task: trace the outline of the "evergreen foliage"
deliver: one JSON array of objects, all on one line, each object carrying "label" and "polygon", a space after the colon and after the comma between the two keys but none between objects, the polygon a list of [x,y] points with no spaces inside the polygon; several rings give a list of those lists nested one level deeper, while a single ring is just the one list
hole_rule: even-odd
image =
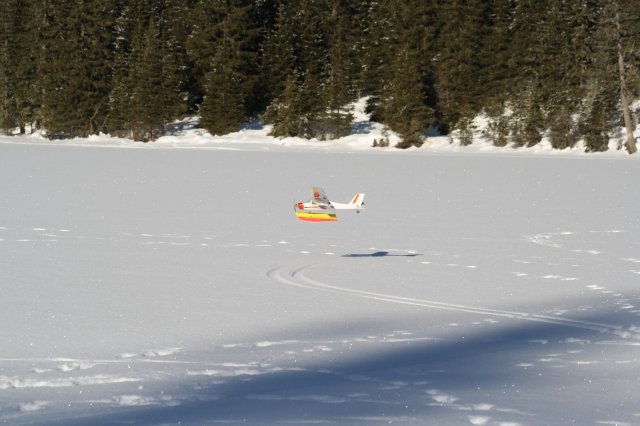
[{"label": "evergreen foliage", "polygon": [[432,110],[424,103],[425,93],[421,74],[414,56],[408,48],[404,48],[397,55],[392,65],[393,69],[393,74],[381,101],[380,107],[385,124],[391,129],[403,136],[403,140],[397,147],[406,148],[413,146],[421,146],[423,142],[422,133],[427,130],[433,119]]},{"label": "evergreen foliage", "polygon": [[10,132],[16,127],[17,121],[17,107],[15,97],[12,95],[15,91],[16,78],[14,72],[16,51],[15,45],[12,41],[16,38],[17,34],[19,19],[19,7],[17,0],[7,0],[4,5],[0,10],[0,128],[5,132]]},{"label": "evergreen foliage", "polygon": [[37,83],[42,94],[42,99],[38,114],[41,124],[49,137],[83,137],[103,131],[107,112],[108,98],[111,87],[112,39],[111,22],[112,1],[105,1],[98,4],[92,1],[84,0],[53,5],[46,2],[40,29],[41,54],[39,64]]},{"label": "evergreen foliage", "polygon": [[[0,131],[9,134],[37,130],[51,138],[85,136],[102,132],[149,141],[163,134],[168,124],[189,114],[201,116],[201,125],[215,135],[236,131],[248,118],[263,115],[275,136],[295,136],[333,139],[349,133],[352,116],[347,106],[359,97],[368,96],[372,117],[403,137],[399,147],[420,146],[429,127],[460,136],[461,144],[473,143],[472,119],[482,112],[488,117],[488,135],[497,146],[533,146],[547,136],[554,148],[574,147],[582,139],[588,151],[608,150],[611,131],[622,124],[633,131],[636,119],[627,106],[640,95],[640,3],[636,0],[265,0],[121,0],[54,2],[47,0],[4,0],[0,13]],[[634,140],[620,141],[632,153]]]}]

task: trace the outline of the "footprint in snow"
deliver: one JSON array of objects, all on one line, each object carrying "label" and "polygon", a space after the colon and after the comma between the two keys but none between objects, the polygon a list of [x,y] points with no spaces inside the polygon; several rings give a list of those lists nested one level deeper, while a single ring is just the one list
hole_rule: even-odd
[{"label": "footprint in snow", "polygon": [[602,251],[594,249],[583,250],[581,249],[575,249],[571,251],[577,253],[586,253],[594,255],[602,254]]},{"label": "footprint in snow", "polygon": [[588,340],[577,338],[567,338],[562,341],[561,342],[561,343],[572,344],[577,344],[582,345],[592,343]]},{"label": "footprint in snow", "polygon": [[70,363],[66,363],[55,367],[59,370],[63,372],[67,372],[79,370],[84,370],[93,368],[96,364],[92,363],[82,362],[74,362]]},{"label": "footprint in snow", "polygon": [[118,355],[118,358],[123,359],[128,359],[140,357],[150,358],[155,357],[159,357],[173,355],[181,351],[183,349],[175,347],[176,348],[164,348],[151,350],[147,350],[142,353],[122,353]]},{"label": "footprint in snow", "polygon": [[29,412],[33,412],[41,410],[51,403],[52,402],[46,401],[33,401],[31,402],[25,402],[19,403],[18,407],[18,411],[22,412],[23,413]]},{"label": "footprint in snow", "polygon": [[148,350],[144,352],[143,356],[145,357],[149,357],[166,356],[173,355],[181,351],[183,349],[181,348],[175,347],[173,348],[165,348],[154,350]]},{"label": "footprint in snow", "polygon": [[437,403],[443,405],[448,405],[453,403],[459,400],[459,398],[453,395],[445,393],[437,389],[430,389],[425,392]]},{"label": "footprint in snow", "polygon": [[563,281],[575,281],[579,279],[575,277],[565,277],[561,275],[556,275],[551,274],[547,275],[541,277],[544,279],[555,279]]},{"label": "footprint in snow", "polygon": [[594,291],[599,290],[606,290],[606,287],[604,287],[596,285],[587,285],[586,287],[589,289]]},{"label": "footprint in snow", "polygon": [[471,424],[481,426],[483,426],[487,424],[491,418],[487,416],[469,415],[468,418]]}]

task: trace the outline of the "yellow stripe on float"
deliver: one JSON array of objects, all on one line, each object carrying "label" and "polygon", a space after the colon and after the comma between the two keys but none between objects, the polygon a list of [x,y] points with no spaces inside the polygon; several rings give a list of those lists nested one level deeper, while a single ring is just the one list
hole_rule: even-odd
[{"label": "yellow stripe on float", "polygon": [[320,213],[297,212],[295,212],[296,216],[302,219],[322,220],[329,221],[337,220],[336,214]]}]

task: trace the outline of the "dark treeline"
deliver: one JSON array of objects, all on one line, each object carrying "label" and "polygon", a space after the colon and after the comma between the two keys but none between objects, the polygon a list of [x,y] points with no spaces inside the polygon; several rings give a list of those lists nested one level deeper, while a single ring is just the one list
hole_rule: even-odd
[{"label": "dark treeline", "polygon": [[373,118],[403,136],[402,147],[422,145],[425,131],[433,127],[446,134],[458,129],[463,145],[473,142],[472,119],[483,111],[489,119],[489,134],[496,145],[534,146],[547,134],[555,148],[570,147],[583,138],[589,151],[607,150],[608,133],[622,125],[633,126],[634,116],[623,111],[640,90],[640,1],[632,0],[74,0],[3,0],[0,10],[0,129],[7,133],[40,129],[50,138],[85,136],[101,132],[148,141],[161,136],[169,122],[198,113],[201,125],[215,135],[236,131],[248,118],[260,116],[273,126],[272,134],[333,139],[350,132],[351,113],[345,106],[359,97],[368,96]]}]

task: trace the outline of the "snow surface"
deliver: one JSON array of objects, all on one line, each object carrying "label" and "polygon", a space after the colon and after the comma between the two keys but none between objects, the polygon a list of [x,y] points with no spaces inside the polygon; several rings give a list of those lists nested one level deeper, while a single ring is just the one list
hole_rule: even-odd
[{"label": "snow surface", "polygon": [[[455,154],[422,148],[407,151],[368,148],[370,134],[363,123],[361,134],[339,143],[262,139],[265,129],[247,129],[224,141],[189,127],[150,145],[109,138],[52,142],[36,137],[0,138],[0,422],[8,424],[85,425],[102,424],[386,424],[453,425],[640,424],[640,252],[636,157],[617,152],[593,155],[540,155],[532,150],[463,151]],[[347,201],[358,191],[366,192],[366,211],[341,213],[339,222],[314,224],[294,219],[292,200],[309,198],[311,185],[321,185],[335,201]]]}]

